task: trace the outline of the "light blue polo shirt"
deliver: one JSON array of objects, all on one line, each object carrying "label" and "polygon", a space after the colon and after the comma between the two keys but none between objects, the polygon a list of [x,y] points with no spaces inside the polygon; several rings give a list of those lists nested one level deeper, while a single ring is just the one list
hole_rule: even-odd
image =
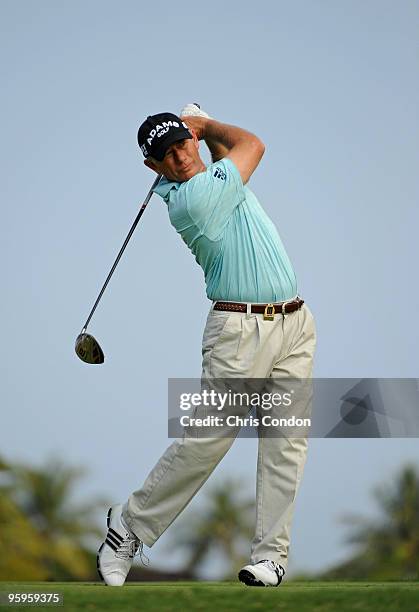
[{"label": "light blue polo shirt", "polygon": [[246,302],[277,302],[293,298],[297,293],[296,277],[277,230],[250,189],[243,184],[239,171],[230,159],[225,158],[208,166],[205,171],[182,183],[168,181],[164,177],[154,190],[167,204],[171,223],[187,245],[204,271],[207,297],[211,300],[220,300]]}]

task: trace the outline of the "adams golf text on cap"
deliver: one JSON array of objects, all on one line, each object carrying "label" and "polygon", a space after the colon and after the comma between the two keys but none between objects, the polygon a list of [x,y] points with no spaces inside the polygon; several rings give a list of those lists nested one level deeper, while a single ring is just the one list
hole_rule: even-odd
[{"label": "adams golf text on cap", "polygon": [[138,131],[138,143],[145,158],[151,157],[159,161],[163,160],[166,151],[171,144],[180,140],[191,139],[192,136],[186,124],[177,116],[171,113],[166,112],[150,116],[143,122]]}]

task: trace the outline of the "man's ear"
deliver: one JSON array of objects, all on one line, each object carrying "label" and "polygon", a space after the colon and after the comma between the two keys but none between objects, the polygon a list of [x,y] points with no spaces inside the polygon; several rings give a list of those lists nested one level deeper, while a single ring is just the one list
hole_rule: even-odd
[{"label": "man's ear", "polygon": [[194,143],[197,149],[199,149],[200,145],[198,137],[196,131],[192,128],[188,128],[193,138]]},{"label": "man's ear", "polygon": [[154,171],[158,174],[160,174],[160,173],[155,164],[151,159],[146,158],[145,160],[144,158],[144,164],[149,168]]}]

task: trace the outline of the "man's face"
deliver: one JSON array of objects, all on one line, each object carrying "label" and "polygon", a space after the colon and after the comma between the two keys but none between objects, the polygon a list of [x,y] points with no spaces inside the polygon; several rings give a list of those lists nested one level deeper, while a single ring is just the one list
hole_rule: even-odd
[{"label": "man's face", "polygon": [[169,180],[179,182],[183,182],[188,180],[196,174],[205,170],[205,166],[199,155],[199,142],[194,134],[193,139],[187,139],[178,141],[169,146],[166,151],[164,159],[161,162],[154,159],[146,159],[144,163],[158,173],[163,175]]}]

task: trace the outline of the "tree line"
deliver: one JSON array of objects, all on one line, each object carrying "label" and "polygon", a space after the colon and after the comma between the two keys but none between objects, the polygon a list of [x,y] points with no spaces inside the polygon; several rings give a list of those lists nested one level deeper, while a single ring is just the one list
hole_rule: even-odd
[{"label": "tree line", "polygon": [[[67,581],[72,580],[97,581],[95,566],[96,549],[104,536],[103,516],[110,503],[106,498],[96,498],[83,503],[75,501],[76,488],[85,471],[81,468],[67,465],[58,458],[53,458],[41,467],[7,462],[0,458],[0,550],[0,581]],[[347,544],[351,545],[352,553],[348,560],[313,578],[347,580],[419,580],[419,471],[415,465],[405,465],[393,480],[377,488],[373,493],[377,508],[376,517],[371,519],[356,515],[347,515],[343,520]],[[206,497],[202,512],[193,511],[177,521],[172,529],[171,550],[175,547],[184,550],[184,566],[177,572],[165,572],[155,568],[134,567],[130,577],[134,580],[156,580],[199,579],[205,562],[215,553],[223,560],[224,579],[234,578],[238,567],[247,562],[249,543],[253,533],[255,512],[254,503],[242,492],[247,490],[240,481],[229,479],[203,493]]]}]

